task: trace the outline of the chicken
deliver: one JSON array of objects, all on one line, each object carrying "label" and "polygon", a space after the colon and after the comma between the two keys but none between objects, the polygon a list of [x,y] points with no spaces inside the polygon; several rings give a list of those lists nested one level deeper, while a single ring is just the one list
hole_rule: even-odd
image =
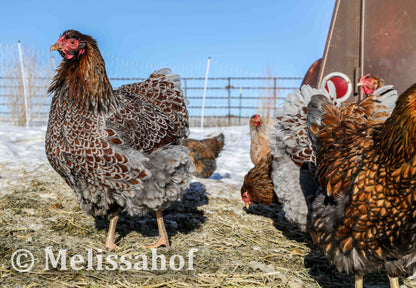
[{"label": "chicken", "polygon": [[[325,94],[327,98],[331,99],[332,91],[314,89],[309,86],[304,85],[294,93],[287,96],[284,103],[277,111],[277,123],[275,127],[270,133],[270,144],[272,157],[266,163],[270,166],[256,165],[253,169],[256,173],[250,171],[245,177],[243,186],[241,190],[242,201],[248,206],[252,203],[258,203],[270,205],[270,201],[263,199],[273,199],[273,193],[277,197],[276,201],[282,204],[282,208],[288,221],[297,225],[301,230],[306,232],[308,209],[304,196],[310,198],[309,192],[304,195],[307,188],[314,187],[313,183],[303,184],[298,180],[309,176],[308,166],[315,163],[315,154],[306,129],[306,107],[313,94]],[[356,122],[366,122],[369,114],[373,113],[375,109],[369,100],[363,100],[358,103],[349,103],[341,108],[342,113],[354,118]],[[376,97],[382,102],[379,106],[383,108],[394,106],[394,102],[397,97],[397,92],[389,85],[377,90],[382,96]],[[388,115],[380,112],[378,121],[383,121]]]},{"label": "chicken", "polygon": [[313,239],[323,250],[328,259],[341,271],[356,274],[356,287],[362,287],[363,276],[384,266],[390,279],[390,287],[399,287],[398,277],[406,277],[414,273],[416,266],[414,259],[416,255],[416,214],[415,210],[416,198],[416,154],[415,150],[416,104],[416,83],[398,97],[394,109],[389,117],[384,120],[389,111],[379,103],[379,99],[374,95],[365,99],[369,106],[373,103],[374,111],[366,121],[359,123],[349,116],[344,114],[325,97],[321,95],[313,96],[308,106],[307,123],[310,137],[317,155],[316,166],[316,178],[322,190],[311,203],[311,221],[310,229]]},{"label": "chicken", "polygon": [[195,164],[196,170],[193,174],[198,177],[207,178],[211,176],[216,169],[216,158],[218,157],[224,146],[224,136],[221,132],[218,136],[202,140],[188,139],[183,139],[183,145],[188,148],[190,152],[190,156]]},{"label": "chicken", "polygon": [[362,87],[363,95],[367,96],[371,95],[377,89],[383,86],[384,86],[384,80],[381,78],[377,76],[370,74],[366,74],[366,75],[362,77],[357,85]]},{"label": "chicken", "polygon": [[272,180],[272,165],[273,157],[270,152],[264,157],[251,169],[249,171],[244,178],[244,183],[241,189],[241,197],[247,208],[253,203],[260,203],[266,205],[270,205],[273,203],[278,203],[276,195],[274,192],[274,188]]},{"label": "chicken", "polygon": [[250,156],[253,163],[255,165],[265,156],[270,152],[268,132],[268,128],[264,122],[261,118],[260,115],[256,114],[251,117],[249,122],[251,143],[250,146]]},{"label": "chicken", "polygon": [[50,51],[57,50],[63,58],[48,92],[52,95],[51,107],[45,143],[47,157],[51,165],[74,191],[77,199],[86,214],[97,216],[106,216],[110,222],[105,248],[116,249],[114,241],[115,229],[120,212],[125,211],[132,215],[142,215],[150,211],[155,211],[159,230],[159,237],[149,248],[169,245],[168,235],[164,226],[162,212],[171,202],[179,199],[189,185],[194,166],[186,148],[179,144],[189,133],[188,114],[178,75],[169,74],[170,69],[163,69],[155,72],[144,82],[125,85],[114,91],[105,70],[105,65],[96,41],[92,37],[73,30],[66,30],[52,47]]}]

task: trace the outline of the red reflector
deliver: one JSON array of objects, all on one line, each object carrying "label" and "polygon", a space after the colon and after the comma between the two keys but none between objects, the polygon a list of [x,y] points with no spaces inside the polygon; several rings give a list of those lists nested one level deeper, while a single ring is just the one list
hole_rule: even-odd
[{"label": "red reflector", "polygon": [[346,81],[342,78],[338,76],[335,76],[328,79],[326,86],[325,84],[325,88],[328,92],[329,91],[328,86],[328,82],[331,81],[332,81],[335,86],[336,90],[336,97],[337,99],[341,98],[347,93],[348,89],[348,85]]},{"label": "red reflector", "polygon": [[340,103],[348,99],[352,92],[352,84],[348,76],[340,72],[334,72],[325,76],[322,82],[321,88],[322,87],[324,87],[338,103]]}]

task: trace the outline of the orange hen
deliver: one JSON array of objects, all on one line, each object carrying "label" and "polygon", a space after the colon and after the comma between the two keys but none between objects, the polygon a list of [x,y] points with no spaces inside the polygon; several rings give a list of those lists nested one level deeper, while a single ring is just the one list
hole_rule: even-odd
[{"label": "orange hen", "polygon": [[250,146],[250,156],[252,161],[255,165],[264,157],[270,152],[268,131],[267,127],[263,120],[261,119],[260,115],[256,114],[251,117],[249,122],[251,143]]}]

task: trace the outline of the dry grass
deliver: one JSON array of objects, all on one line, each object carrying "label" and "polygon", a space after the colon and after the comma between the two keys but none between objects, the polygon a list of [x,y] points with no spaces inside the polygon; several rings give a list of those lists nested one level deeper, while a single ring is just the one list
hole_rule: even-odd
[{"label": "dry grass", "polygon": [[[307,236],[280,219],[277,207],[256,207],[248,212],[243,210],[238,195],[239,187],[212,180],[195,179],[206,187],[207,195],[202,189],[195,189],[194,194],[164,213],[172,245],[170,249],[159,249],[157,253],[169,257],[176,254],[181,255],[186,259],[190,248],[196,248],[193,271],[184,270],[148,271],[91,271],[84,269],[78,271],[53,269],[45,272],[45,247],[51,247],[54,252],[65,248],[69,257],[75,254],[87,255],[87,249],[94,248],[94,255],[103,255],[103,265],[107,264],[105,257],[110,254],[121,255],[145,255],[151,259],[152,252],[139,247],[154,240],[157,229],[153,217],[129,217],[125,215],[120,221],[117,243],[120,248],[115,252],[101,252],[108,222],[85,215],[79,209],[71,191],[59,176],[46,165],[35,167],[21,167],[0,163],[0,242],[0,287],[193,287],[353,287],[353,277],[335,271],[319,251],[311,250],[311,244]],[[29,273],[21,273],[14,270],[9,260],[16,249],[28,249],[35,257],[35,265]],[[365,278],[366,287],[388,287],[388,281],[383,273],[374,273]],[[416,287],[410,280],[404,280],[407,287]],[[198,188],[200,184],[194,184],[193,188]]]}]

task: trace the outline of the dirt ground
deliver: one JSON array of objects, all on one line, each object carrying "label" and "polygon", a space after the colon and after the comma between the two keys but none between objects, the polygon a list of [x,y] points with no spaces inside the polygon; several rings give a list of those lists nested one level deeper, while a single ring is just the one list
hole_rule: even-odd
[{"label": "dirt ground", "polygon": [[[200,287],[353,287],[355,277],[338,272],[328,262],[321,252],[312,246],[309,237],[293,226],[285,222],[277,206],[269,207],[259,206],[245,210],[239,197],[239,187],[214,180],[194,178],[194,182],[181,202],[175,203],[163,213],[171,242],[171,248],[152,251],[140,247],[155,240],[157,233],[157,225],[153,215],[138,217],[122,216],[117,227],[117,244],[120,248],[113,252],[102,251],[109,222],[104,219],[86,216],[79,208],[72,191],[48,165],[26,166],[0,162],[0,277],[0,287]],[[365,287],[388,287],[388,279],[383,272],[368,274],[364,279]],[[29,272],[16,271],[31,267],[32,259],[18,254],[18,249],[25,249],[33,255],[33,265]],[[416,280],[404,279],[401,287],[416,287]],[[162,270],[163,257],[166,261],[166,270]]]}]

